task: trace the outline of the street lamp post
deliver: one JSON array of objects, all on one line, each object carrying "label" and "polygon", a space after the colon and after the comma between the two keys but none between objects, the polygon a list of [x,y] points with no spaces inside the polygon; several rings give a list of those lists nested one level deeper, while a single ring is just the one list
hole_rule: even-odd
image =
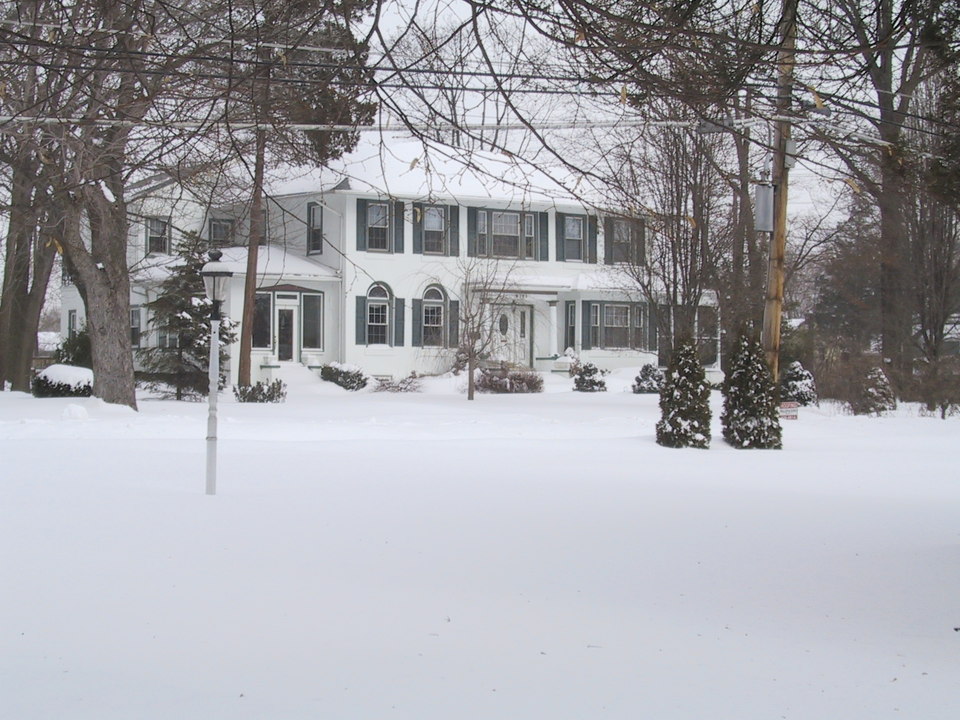
[{"label": "street lamp post", "polygon": [[210,324],[211,328],[209,368],[208,409],[208,418],[206,444],[206,495],[216,495],[217,447],[217,403],[219,387],[219,375],[221,307],[232,272],[220,260],[223,254],[218,250],[211,250],[209,254],[209,262],[204,265],[201,271],[207,296],[211,302]]}]

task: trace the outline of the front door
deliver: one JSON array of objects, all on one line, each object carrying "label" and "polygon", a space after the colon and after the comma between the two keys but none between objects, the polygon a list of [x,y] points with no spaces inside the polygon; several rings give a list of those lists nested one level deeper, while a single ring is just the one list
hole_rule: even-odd
[{"label": "front door", "polygon": [[495,305],[491,307],[493,328],[493,348],[492,359],[523,367],[532,367],[532,308],[527,305],[512,305]]},{"label": "front door", "polygon": [[277,356],[279,361],[290,361],[294,359],[295,339],[295,308],[281,308],[277,309]]}]

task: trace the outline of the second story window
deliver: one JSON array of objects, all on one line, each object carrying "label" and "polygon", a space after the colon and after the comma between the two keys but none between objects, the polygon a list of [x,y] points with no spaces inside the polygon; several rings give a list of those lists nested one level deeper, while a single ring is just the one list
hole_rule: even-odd
[{"label": "second story window", "polygon": [[389,211],[387,203],[370,203],[367,207],[367,246],[368,250],[387,251],[388,249]]},{"label": "second story window", "polygon": [[233,236],[233,221],[228,219],[221,219],[211,218],[208,223],[208,237],[211,247],[223,247],[232,244]]},{"label": "second story window", "polygon": [[637,265],[643,265],[645,261],[645,238],[643,221],[623,218],[614,218],[610,227],[612,237],[608,237],[607,242],[611,244],[608,253],[611,263],[625,263]]},{"label": "second story window", "polygon": [[423,252],[433,254],[443,254],[447,251],[445,247],[446,229],[446,217],[445,208],[437,206],[428,206],[423,208]]},{"label": "second story window", "polygon": [[564,258],[568,260],[584,261],[584,220],[582,217],[570,216],[565,216],[563,225],[564,241]]},{"label": "second story window", "polygon": [[169,254],[170,250],[169,223],[166,219],[151,217],[146,219],[146,250],[147,254]]},{"label": "second story window", "polygon": [[309,203],[307,207],[307,253],[322,253],[324,244],[323,225],[323,207],[318,203]]}]

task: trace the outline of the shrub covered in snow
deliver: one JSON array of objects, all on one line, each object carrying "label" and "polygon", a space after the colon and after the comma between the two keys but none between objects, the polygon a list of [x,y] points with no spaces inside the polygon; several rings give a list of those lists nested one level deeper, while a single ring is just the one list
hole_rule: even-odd
[{"label": "shrub covered in snow", "polygon": [[373,392],[390,392],[394,393],[413,392],[420,392],[422,388],[422,379],[412,372],[411,375],[396,380],[392,379],[377,379]]},{"label": "shrub covered in snow", "polygon": [[82,328],[69,337],[65,338],[54,352],[54,361],[59,364],[88,368],[92,368],[92,354],[89,333],[86,328]]},{"label": "shrub covered in snow", "polygon": [[357,366],[338,363],[334,362],[322,366],[320,374],[322,379],[326,381],[332,382],[350,391],[356,391],[362,389],[367,386],[369,379],[367,375]]},{"label": "shrub covered in snow", "polygon": [[31,388],[34,396],[40,398],[63,397],[88,397],[92,395],[93,373],[87,368],[73,366],[61,364],[54,364],[41,371],[33,380]]},{"label": "shrub covered in snow", "polygon": [[777,390],[759,343],[741,335],[734,348],[723,385],[724,409],[721,418],[724,439],[731,445],[738,448],[780,449],[782,445],[782,431],[779,419]]},{"label": "shrub covered in snow", "polygon": [[656,366],[652,364],[646,364],[640,370],[632,386],[633,393],[638,394],[646,394],[659,393],[662,389],[665,378],[663,372]]},{"label": "shrub covered in snow", "polygon": [[581,392],[604,392],[607,390],[606,383],[601,377],[610,371],[600,369],[592,363],[578,364],[571,367],[574,379],[574,390]]},{"label": "shrub covered in snow", "polygon": [[278,379],[270,383],[257,382],[254,386],[234,386],[233,391],[237,402],[246,403],[280,403],[285,401],[287,393],[285,384],[282,380]]},{"label": "shrub covered in snow", "polygon": [[879,415],[886,411],[896,410],[896,398],[889,380],[881,368],[874,367],[867,371],[849,404],[852,411],[855,415],[872,414]]},{"label": "shrub covered in snow", "polygon": [[476,374],[476,391],[487,393],[538,393],[543,391],[543,377],[537,372],[526,370],[490,369],[479,369]]},{"label": "shrub covered in snow", "polygon": [[793,401],[799,403],[802,407],[818,403],[818,396],[815,381],[812,373],[805,369],[799,361],[793,361],[786,369],[781,379],[780,396],[781,401]]},{"label": "shrub covered in snow", "polygon": [[688,341],[680,344],[673,353],[660,396],[661,418],[656,427],[656,440],[659,445],[677,448],[685,447],[708,448],[710,443],[710,427],[711,413],[709,405],[710,388],[694,345]]}]

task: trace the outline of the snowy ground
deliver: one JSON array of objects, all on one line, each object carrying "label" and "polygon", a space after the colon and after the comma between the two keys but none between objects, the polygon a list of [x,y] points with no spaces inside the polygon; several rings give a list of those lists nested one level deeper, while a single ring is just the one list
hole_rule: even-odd
[{"label": "snowy ground", "polygon": [[221,404],[220,478],[217,497],[203,495],[205,405],[142,400],[139,413],[91,400],[40,399],[0,392],[0,719],[277,718],[492,720],[883,718],[960,718],[960,484],[956,467],[960,421],[920,417],[912,407],[886,418],[853,418],[825,405],[786,425],[784,451],[737,451],[722,444],[716,411],[712,450],[664,450],[653,442],[657,398],[624,393],[622,376],[605,395],[569,393],[569,380],[553,378],[540,396],[481,396],[471,404],[441,381],[421,395],[349,394],[326,384],[293,387],[285,405]]}]

